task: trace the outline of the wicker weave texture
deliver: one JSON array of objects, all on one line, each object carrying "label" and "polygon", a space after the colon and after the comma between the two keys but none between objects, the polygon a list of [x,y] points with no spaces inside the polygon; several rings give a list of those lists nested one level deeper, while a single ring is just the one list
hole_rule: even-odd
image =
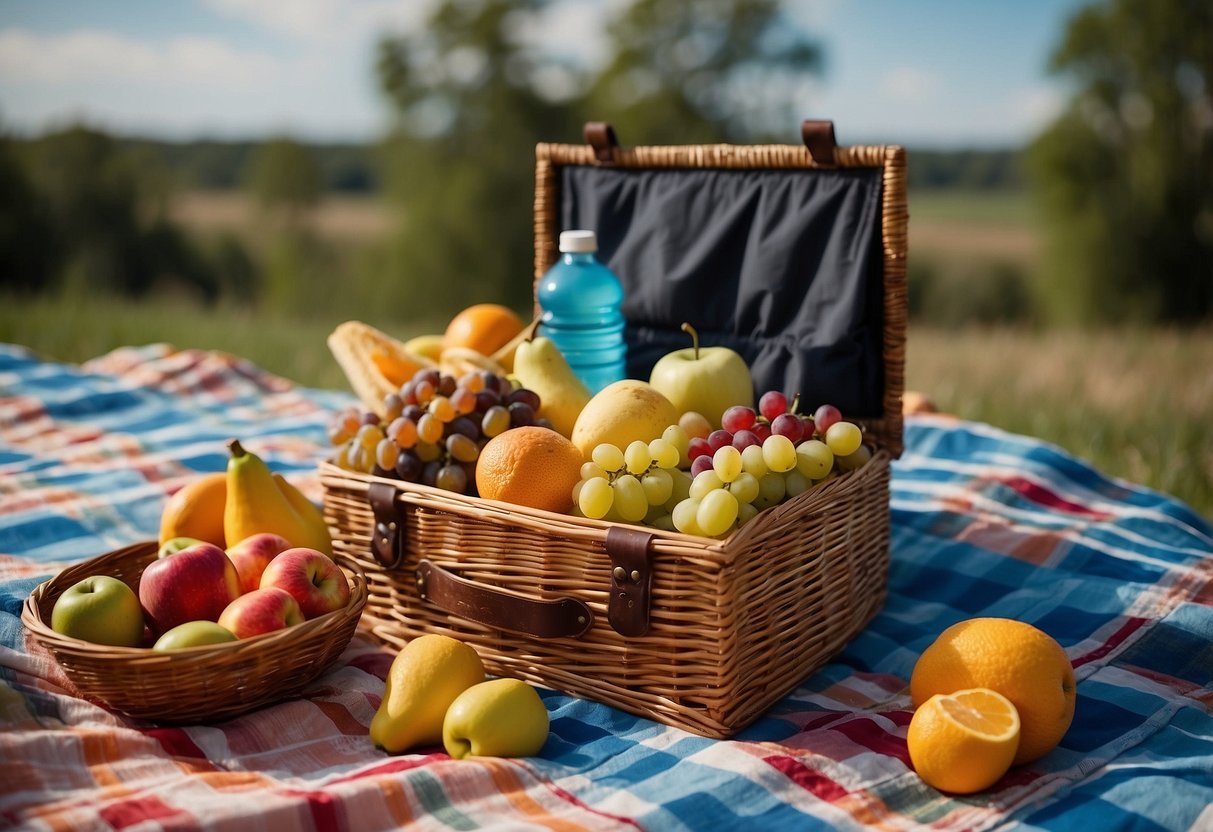
[{"label": "wicker weave texture", "polygon": [[[888,564],[888,454],[882,451],[866,466],[771,509],[724,541],[656,531],[652,545],[652,602],[647,635],[623,637],[608,623],[607,606],[612,564],[604,546],[608,523],[528,509],[393,481],[404,518],[405,551],[401,563],[387,570],[370,555],[370,536],[375,521],[366,490],[374,478],[322,464],[326,518],[335,535],[335,550],[361,563],[370,583],[364,622],[380,640],[399,647],[423,633],[441,632],[474,645],[490,671],[610,704],[709,737],[728,737],[753,721],[858,633],[883,603]],[[443,611],[418,596],[416,574],[422,557],[477,583],[540,601],[572,596],[592,610],[595,622],[585,636],[539,639],[487,626]]]},{"label": "wicker weave texture", "polygon": [[148,540],[69,567],[35,589],[23,605],[22,620],[34,642],[53,655],[81,696],[129,717],[167,723],[206,723],[224,720],[297,695],[336,660],[352,637],[367,599],[367,583],[360,566],[347,560],[341,563],[351,585],[351,600],[343,609],[276,632],[232,643],[169,651],[99,645],[60,635],[49,626],[55,601],[69,587],[91,575],[111,575],[136,588],[143,569],[157,557],[157,543]]}]

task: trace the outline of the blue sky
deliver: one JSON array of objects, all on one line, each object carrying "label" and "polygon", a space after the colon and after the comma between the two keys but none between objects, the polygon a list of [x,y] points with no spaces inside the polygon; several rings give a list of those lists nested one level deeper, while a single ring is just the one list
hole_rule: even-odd
[{"label": "blue sky", "polygon": [[[389,110],[376,89],[372,50],[381,32],[420,29],[431,1],[415,0],[6,0],[0,4],[0,128],[26,134],[78,121],[117,132],[177,138],[251,138],[278,131],[316,140],[366,140],[382,132]],[[792,115],[791,125],[804,116],[833,118],[840,143],[893,142],[919,147],[1014,146],[1029,138],[1055,114],[1066,98],[1063,81],[1047,75],[1047,61],[1069,17],[1088,0],[1018,0],[1014,3],[977,0],[789,0],[786,5],[793,18],[825,47],[825,72],[804,82],[804,111]],[[523,33],[534,44],[576,44],[590,62],[602,58],[601,29],[604,16],[627,0],[561,0]]]}]

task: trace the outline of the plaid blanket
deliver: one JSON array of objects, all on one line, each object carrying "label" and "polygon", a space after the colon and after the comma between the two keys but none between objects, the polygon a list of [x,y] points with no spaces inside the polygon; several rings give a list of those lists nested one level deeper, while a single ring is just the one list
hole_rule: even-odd
[{"label": "plaid blanket", "polygon": [[[27,648],[19,617],[23,598],[62,565],[155,536],[165,497],[198,473],[224,467],[223,440],[233,435],[318,500],[314,464],[325,453],[324,428],[330,413],[353,399],[340,393],[300,389],[236,357],[160,346],[122,349],[77,367],[46,362],[17,346],[0,348],[0,825],[34,829],[389,829],[854,829],[1213,829],[1213,535],[1207,522],[1175,499],[1106,477],[1052,445],[941,416],[909,419],[904,456],[894,465],[892,558],[888,601],[878,618],[838,656],[733,741],[712,741],[557,692],[541,691],[552,720],[550,738],[537,758],[453,761],[438,748],[393,757],[374,750],[366,734],[394,654],[360,632],[335,666],[298,698],[217,725],[170,727],[124,719],[66,693],[64,676],[52,660]],[[1036,763],[1013,770],[988,792],[953,798],[926,786],[910,769],[904,736],[911,714],[906,682],[918,655],[948,624],[980,614],[1030,621],[1055,637],[1069,653],[1078,677],[1077,717],[1058,748]]]}]

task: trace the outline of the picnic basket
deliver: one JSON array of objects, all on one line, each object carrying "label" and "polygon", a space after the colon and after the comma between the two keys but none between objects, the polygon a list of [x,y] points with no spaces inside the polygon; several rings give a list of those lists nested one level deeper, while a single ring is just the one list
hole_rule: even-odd
[{"label": "picnic basket", "polygon": [[21,619],[33,642],[50,653],[82,696],[127,717],[165,723],[212,723],[238,716],[262,706],[296,696],[338,658],[353,636],[367,599],[366,579],[357,563],[338,558],[351,587],[350,600],[343,609],[319,616],[292,627],[235,642],[167,651],[99,645],[62,635],[49,627],[55,602],[68,587],[91,575],[112,575],[135,589],[145,567],[157,558],[158,542],[145,540],[69,567],[36,587],[24,603]]},{"label": "picnic basket", "polygon": [[[830,122],[804,122],[803,145],[620,147],[607,124],[586,125],[586,145],[541,144],[536,148],[535,281],[556,261],[558,231],[571,227],[599,227],[600,251],[623,278],[629,299],[646,296],[641,280],[661,280],[662,275],[627,275],[628,257],[648,257],[638,236],[695,239],[697,210],[669,212],[658,200],[643,206],[636,201],[666,185],[699,201],[698,187],[773,188],[787,204],[784,181],[796,181],[817,203],[805,214],[809,234],[821,227],[857,260],[870,253],[863,275],[874,287],[857,326],[876,347],[876,396],[842,408],[861,425],[875,452],[869,464],[768,509],[724,540],[568,516],[346,470],[326,461],[320,466],[325,512],[337,551],[361,564],[368,577],[369,596],[362,621],[379,640],[398,647],[422,633],[445,633],[475,646],[489,671],[609,704],[708,737],[727,738],[748,725],[842,649],[879,610],[885,596],[888,570],[890,461],[901,451],[905,312],[906,212],[904,150],[894,146],[837,147]],[[645,362],[684,343],[672,341],[681,319],[653,320],[649,309],[627,304],[630,376],[645,378]],[[856,203],[875,217],[870,240],[847,241],[854,228],[832,226],[831,206],[857,188],[866,192]],[[758,392],[799,382],[761,350],[787,350],[787,344],[749,345]],[[622,200],[610,181],[596,203],[594,187],[575,193],[580,178],[600,175],[622,180],[629,197]],[[846,351],[828,345],[813,348],[815,357]],[[728,263],[709,255],[706,268],[729,268]],[[763,232],[752,218],[742,236]],[[810,378],[818,365],[794,362]],[[834,243],[814,245],[818,254]]]}]

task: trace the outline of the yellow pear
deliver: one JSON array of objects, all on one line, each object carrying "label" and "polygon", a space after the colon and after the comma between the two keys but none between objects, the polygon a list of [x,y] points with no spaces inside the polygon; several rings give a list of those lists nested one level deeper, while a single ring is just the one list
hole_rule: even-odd
[{"label": "yellow pear", "polygon": [[369,734],[374,745],[391,753],[400,753],[414,747],[439,744],[443,739],[443,724],[448,708],[464,691],[486,680],[485,671],[479,656],[471,646],[459,640],[440,634],[426,634],[409,641],[396,656],[390,668],[382,701],[370,725]]},{"label": "yellow pear", "polygon": [[268,532],[280,535],[296,547],[308,547],[332,556],[332,539],[320,509],[279,474],[273,473],[261,458],[243,448],[237,439],[227,443],[231,455],[227,468],[227,490],[223,516],[225,538],[229,541],[240,541],[254,534]]},{"label": "yellow pear", "polygon": [[523,386],[535,392],[540,398],[540,409],[537,415],[550,421],[556,431],[566,437],[571,437],[578,416],[593,396],[587,386],[576,376],[562,353],[552,340],[544,336],[537,336],[517,344],[513,366],[513,374]]},{"label": "yellow pear", "polygon": [[679,415],[671,402],[647,382],[630,379],[625,379],[609,385],[594,395],[582,410],[576,421],[571,437],[573,442],[588,459],[597,444],[608,443],[624,450],[633,440],[648,442],[661,436],[667,427],[677,423]]}]

